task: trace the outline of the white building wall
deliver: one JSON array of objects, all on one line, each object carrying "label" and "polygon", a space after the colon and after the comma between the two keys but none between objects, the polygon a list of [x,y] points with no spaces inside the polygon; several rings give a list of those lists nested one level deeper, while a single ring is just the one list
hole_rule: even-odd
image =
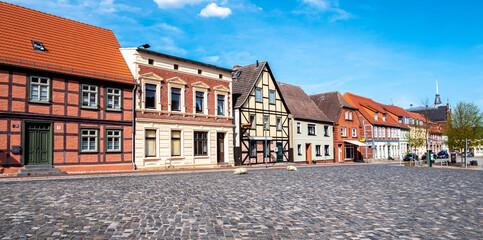
[{"label": "white building wall", "polygon": [[[311,148],[312,158],[313,161],[334,160],[333,137],[333,125],[318,123],[310,122],[296,119],[291,122],[293,122],[293,134],[291,135],[293,140],[293,148],[294,162],[306,162],[306,145],[307,143],[311,144]],[[308,135],[308,124],[315,124],[315,135]],[[321,146],[321,152],[320,156],[316,156],[316,148],[317,144]],[[326,156],[324,151],[325,145],[329,145],[329,155]],[[328,126],[328,130],[329,136],[324,136],[324,126]],[[301,133],[297,133],[297,123],[300,123],[301,127]],[[299,155],[298,150],[298,145],[300,144],[302,148],[301,155]]]}]

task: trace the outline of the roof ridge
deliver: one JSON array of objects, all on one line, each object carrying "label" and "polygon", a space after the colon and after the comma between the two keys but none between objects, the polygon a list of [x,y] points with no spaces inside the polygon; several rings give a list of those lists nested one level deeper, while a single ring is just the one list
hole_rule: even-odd
[{"label": "roof ridge", "polygon": [[89,24],[78,21],[64,17],[63,17],[56,15],[50,13],[44,12],[30,8],[18,5],[11,3],[0,1],[0,4],[5,4],[10,5],[12,6],[26,9],[30,11],[34,11],[34,12],[51,16],[58,18],[64,19],[70,21],[81,24],[97,28],[108,31],[112,32],[112,30],[105,28]]}]

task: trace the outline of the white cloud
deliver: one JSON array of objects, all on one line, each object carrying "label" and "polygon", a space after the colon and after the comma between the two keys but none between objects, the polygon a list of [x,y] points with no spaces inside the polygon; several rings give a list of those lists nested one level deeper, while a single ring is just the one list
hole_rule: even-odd
[{"label": "white cloud", "polygon": [[207,56],[208,57],[204,57],[202,60],[206,62],[215,63],[217,63],[220,59],[220,57],[218,56]]},{"label": "white cloud", "polygon": [[207,0],[154,0],[154,1],[158,6],[158,7],[162,9],[175,8],[181,8],[188,4],[191,5],[197,4],[202,2],[209,1]]},{"label": "white cloud", "polygon": [[217,17],[224,18],[228,16],[232,13],[231,9],[226,7],[221,7],[219,6],[215,3],[211,3],[201,10],[200,15],[200,16],[205,17]]},{"label": "white cloud", "polygon": [[345,20],[349,19],[353,17],[353,15],[344,10],[340,8],[339,7],[338,0],[302,0],[302,3],[303,2],[319,11],[324,12],[330,13],[332,14],[329,18],[329,22],[334,22],[340,20]]}]

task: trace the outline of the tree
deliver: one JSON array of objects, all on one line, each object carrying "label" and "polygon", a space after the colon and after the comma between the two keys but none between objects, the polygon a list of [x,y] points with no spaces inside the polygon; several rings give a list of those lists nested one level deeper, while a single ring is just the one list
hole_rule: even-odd
[{"label": "tree", "polygon": [[465,149],[465,143],[466,137],[468,140],[468,148],[470,149],[481,144],[482,139],[483,135],[483,114],[476,104],[463,102],[458,102],[457,106],[456,106],[448,117],[447,122],[447,127],[445,133],[448,138],[448,146],[453,149]]}]

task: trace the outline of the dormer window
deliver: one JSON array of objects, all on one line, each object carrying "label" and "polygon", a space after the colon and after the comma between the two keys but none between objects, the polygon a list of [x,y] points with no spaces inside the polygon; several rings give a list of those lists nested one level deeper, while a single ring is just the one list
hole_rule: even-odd
[{"label": "dormer window", "polygon": [[42,42],[38,41],[31,40],[32,46],[33,46],[33,50],[44,52],[46,52],[47,51]]},{"label": "dormer window", "polygon": [[385,121],[386,121],[386,114],[384,112],[382,115],[382,120]]},{"label": "dormer window", "polygon": [[376,111],[374,114],[374,119],[377,120],[378,120],[378,113]]}]

